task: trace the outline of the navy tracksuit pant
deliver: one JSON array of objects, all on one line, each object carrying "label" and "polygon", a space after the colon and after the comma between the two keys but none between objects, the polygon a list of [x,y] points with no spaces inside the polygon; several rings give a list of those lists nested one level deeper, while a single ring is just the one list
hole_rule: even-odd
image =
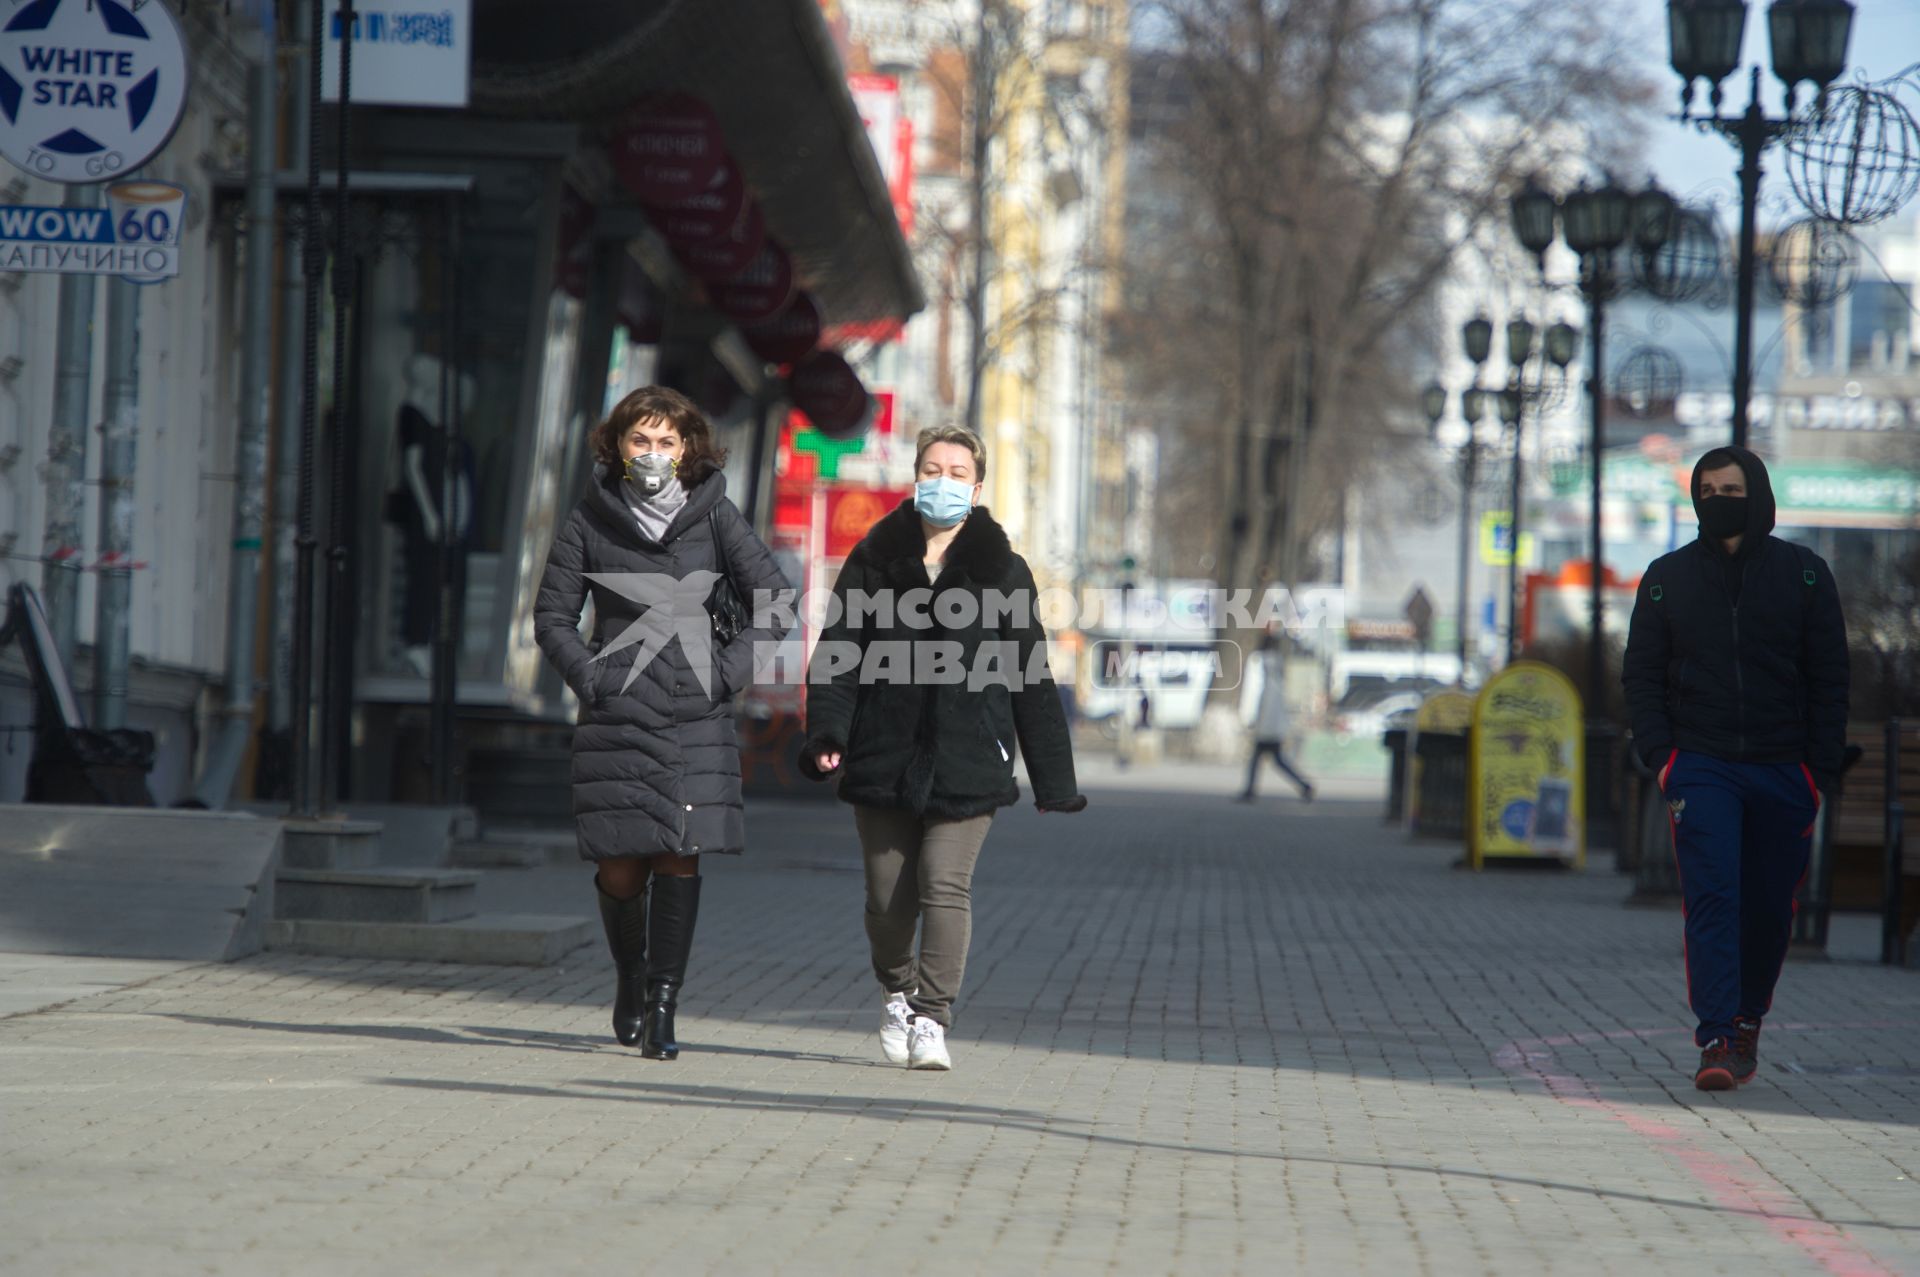
[{"label": "navy tracksuit pant", "polygon": [[1698,1021],[1696,1045],[1732,1035],[1735,1017],[1758,1019],[1769,1009],[1790,939],[1797,889],[1807,870],[1813,824],[1818,811],[1819,795],[1804,764],[1729,763],[1703,754],[1676,750],[1663,773],[1662,786],[1668,805],[1683,896],[1686,964],[1691,1007]]}]

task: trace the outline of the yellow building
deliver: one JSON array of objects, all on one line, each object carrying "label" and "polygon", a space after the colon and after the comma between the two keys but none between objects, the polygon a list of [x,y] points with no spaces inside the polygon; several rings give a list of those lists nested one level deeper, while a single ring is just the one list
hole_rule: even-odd
[{"label": "yellow building", "polygon": [[980,422],[991,460],[988,501],[1030,561],[1042,586],[1068,586],[1088,580],[1119,553],[1113,529],[1100,536],[1096,516],[1101,486],[1124,472],[1104,368],[1106,322],[1115,302],[1127,128],[1127,3],[1121,0],[1066,4],[1008,0],[1021,17],[1007,26],[1020,46],[989,62],[998,79],[988,187],[989,274],[986,297],[987,359]]}]

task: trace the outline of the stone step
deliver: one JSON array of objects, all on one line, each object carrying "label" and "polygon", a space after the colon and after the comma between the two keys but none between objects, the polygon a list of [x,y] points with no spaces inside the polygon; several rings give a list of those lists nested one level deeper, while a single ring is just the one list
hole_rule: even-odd
[{"label": "stone step", "polygon": [[282,821],[283,839],[281,863],[283,867],[319,870],[348,870],[369,868],[379,864],[382,852],[382,825],[377,821],[313,819],[288,819]]},{"label": "stone step", "polygon": [[479,838],[456,843],[450,852],[453,865],[476,868],[530,868],[553,864],[569,864],[578,862],[577,837],[573,831],[489,829]]},{"label": "stone step", "polygon": [[276,879],[275,918],[283,920],[322,920],[348,922],[441,923],[472,917],[477,911],[478,872],[463,870],[407,868],[320,869],[282,868]]},{"label": "stone step", "polygon": [[484,914],[453,922],[439,923],[354,921],[319,919],[282,919],[269,924],[267,936],[269,948],[323,955],[383,960],[448,962],[493,965],[549,966],[558,963],[566,954],[598,940],[598,926],[585,919],[548,915]]}]

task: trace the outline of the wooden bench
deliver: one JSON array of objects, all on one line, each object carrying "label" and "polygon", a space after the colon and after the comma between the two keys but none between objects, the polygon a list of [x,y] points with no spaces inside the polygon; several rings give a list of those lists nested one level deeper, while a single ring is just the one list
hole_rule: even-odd
[{"label": "wooden bench", "polygon": [[[1845,912],[1880,912],[1887,920],[1883,961],[1903,961],[1903,950],[1920,917],[1920,722],[1850,723],[1847,740],[1861,749],[1861,757],[1844,773],[1840,795],[1827,819],[1826,844],[1831,867],[1829,898],[1831,908]],[[1898,802],[1904,813],[1899,876],[1889,879],[1890,798]]]}]

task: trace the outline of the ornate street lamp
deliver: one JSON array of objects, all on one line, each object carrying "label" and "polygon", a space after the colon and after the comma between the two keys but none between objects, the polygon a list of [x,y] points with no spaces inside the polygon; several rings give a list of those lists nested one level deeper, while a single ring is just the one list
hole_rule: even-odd
[{"label": "ornate street lamp", "polygon": [[[1559,224],[1567,244],[1580,258],[1579,287],[1588,307],[1591,354],[1587,385],[1590,410],[1590,503],[1591,577],[1588,686],[1596,697],[1605,683],[1603,499],[1604,411],[1604,304],[1616,292],[1615,252],[1628,245],[1644,258],[1659,251],[1676,232],[1679,218],[1672,197],[1654,185],[1630,192],[1609,178],[1597,189],[1584,183],[1559,203]],[[1723,79],[1737,58],[1744,11],[1738,0],[1673,0],[1677,67],[1683,58],[1693,78]],[[1544,264],[1546,246],[1537,243],[1538,205],[1552,196],[1532,180],[1510,199],[1511,216],[1523,246]],[[1543,343],[1547,362],[1562,370],[1571,364],[1580,335],[1572,326],[1560,321],[1547,329]],[[1683,9],[1689,22],[1679,21]]]},{"label": "ornate street lamp", "polygon": [[[1476,385],[1462,392],[1460,398],[1461,415],[1467,427],[1466,438],[1460,449],[1461,475],[1461,493],[1457,553],[1456,637],[1460,674],[1463,684],[1469,667],[1471,539],[1476,477],[1481,447],[1477,428],[1485,413],[1486,392]],[[1429,419],[1431,433],[1437,436],[1437,426],[1445,411],[1448,393],[1438,382],[1429,385],[1422,393],[1422,403]],[[1479,321],[1490,340],[1491,324],[1483,319]]]},{"label": "ornate street lamp", "polygon": [[1531,356],[1535,332],[1535,326],[1524,317],[1518,317],[1509,321],[1506,327],[1506,334],[1508,346],[1508,362],[1516,369],[1524,365]]},{"label": "ornate street lamp", "polygon": [[1545,351],[1548,359],[1557,369],[1564,370],[1571,364],[1577,347],[1579,331],[1565,321],[1558,321],[1548,328],[1545,337]]},{"label": "ornate street lamp", "polygon": [[1769,7],[1770,50],[1775,73],[1786,89],[1789,114],[1793,108],[1793,98],[1800,83],[1812,82],[1820,94],[1845,71],[1854,5],[1847,0],[1778,0]]},{"label": "ornate street lamp", "polygon": [[1737,274],[1732,443],[1746,445],[1751,387],[1757,232],[1756,219],[1763,150],[1803,124],[1793,116],[1798,85],[1811,81],[1817,88],[1816,115],[1823,111],[1827,87],[1844,72],[1854,6],[1849,0],[1774,0],[1768,11],[1770,51],[1776,74],[1785,86],[1786,115],[1777,119],[1766,116],[1760,105],[1761,68],[1751,69],[1749,105],[1740,116],[1721,116],[1722,82],[1738,68],[1748,5],[1742,0],[1669,0],[1670,64],[1683,81],[1680,120],[1691,120],[1696,80],[1708,82],[1711,115],[1693,121],[1704,131],[1717,132],[1740,150],[1741,224]]},{"label": "ornate street lamp", "polygon": [[[1492,354],[1495,323],[1483,314],[1476,314],[1461,326],[1462,349],[1474,367],[1474,384],[1460,394],[1460,411],[1467,428],[1467,438],[1461,449],[1462,487],[1458,550],[1457,639],[1461,678],[1465,678],[1469,663],[1470,578],[1473,501],[1481,449],[1478,427],[1486,415],[1489,394],[1499,396],[1503,405],[1508,391],[1489,391],[1478,385],[1482,371]],[[1434,432],[1445,411],[1447,392],[1437,381],[1422,391],[1422,405]],[[1521,361],[1532,342],[1533,328],[1523,318],[1507,324],[1508,353],[1519,351]]]},{"label": "ornate street lamp", "polygon": [[1584,183],[1564,200],[1562,221],[1568,246],[1584,259],[1616,250],[1626,241],[1634,197],[1609,178],[1602,187],[1593,190]]},{"label": "ornate street lamp", "polygon": [[1631,235],[1635,249],[1644,256],[1656,253],[1675,237],[1679,210],[1677,201],[1655,183],[1632,197],[1630,216]]},{"label": "ornate street lamp", "polygon": [[1462,331],[1464,349],[1468,358],[1477,368],[1484,365],[1490,357],[1493,328],[1491,321],[1483,315],[1476,315],[1464,324]]},{"label": "ornate street lamp", "polygon": [[1747,13],[1746,0],[1671,0],[1669,7],[1670,63],[1683,80],[1682,115],[1690,113],[1696,81],[1704,79],[1709,84],[1712,109],[1717,114],[1722,101],[1720,83],[1738,68]]},{"label": "ornate street lamp", "polygon": [[1545,254],[1555,238],[1556,221],[1559,211],[1559,201],[1535,178],[1529,178],[1524,187],[1510,200],[1510,214],[1515,234],[1525,248],[1534,255],[1538,264],[1544,269]]}]

